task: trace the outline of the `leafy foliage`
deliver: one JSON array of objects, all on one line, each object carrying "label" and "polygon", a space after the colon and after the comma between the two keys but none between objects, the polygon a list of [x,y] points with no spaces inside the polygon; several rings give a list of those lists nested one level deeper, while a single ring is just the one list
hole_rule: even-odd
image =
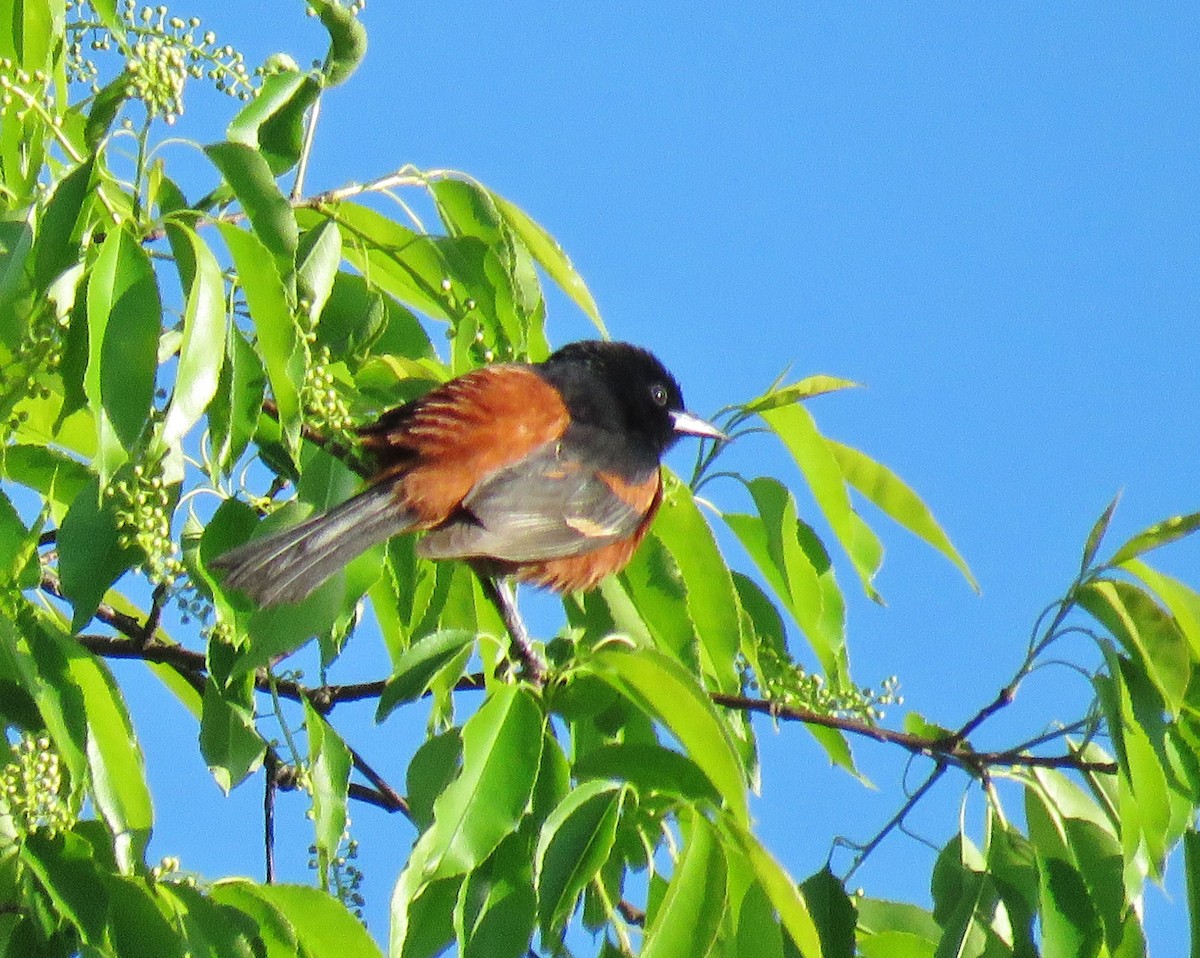
[{"label": "leafy foliage", "polygon": [[[1200,514],[1151,526],[1099,561],[1115,502],[1088,536],[1078,577],[1038,624],[1022,667],[994,701],[957,731],[910,714],[902,732],[880,727],[880,706],[896,702],[894,683],[875,694],[853,683],[837,554],[872,599],[883,550],[857,495],[941,553],[975,586],[970,570],[918,495],[882,463],[821,433],[805,401],[855,385],[826,375],[774,386],[720,418],[730,436],[767,430],[794,458],[816,508],[808,522],[794,492],[773,476],[742,476],[753,512],[706,511],[695,492],[718,477],[719,446],[704,449],[688,482],[669,475],[663,512],[631,567],[592,594],[565,599],[566,627],[542,647],[550,668],[544,683],[513,676],[502,622],[467,569],[425,562],[405,539],[368,553],[299,607],[258,611],[222,589],[207,563],[263,525],[283,524],[349,496],[362,469],[352,426],[480,363],[539,360],[549,354],[543,282],[553,282],[605,333],[594,299],[558,243],[517,206],[463,174],[406,168],[369,183],[306,197],[302,179],[323,91],[350,78],[367,47],[354,11],[329,0],[309,2],[329,37],[324,64],[305,71],[284,55],[254,73],[194,21],[111,1],[24,0],[0,19],[0,432],[0,712],[7,735],[0,773],[0,953],[8,955],[377,955],[380,949],[354,918],[355,882],[344,857],[351,800],[407,814],[419,832],[391,894],[391,955],[565,953],[573,928],[592,929],[600,955],[1144,955],[1139,899],[1176,845],[1185,845],[1192,916],[1197,910],[1200,713],[1193,676],[1200,657],[1200,592],[1148,565],[1146,555],[1200,528]],[[985,797],[981,844],[957,829],[932,870],[933,909],[851,896],[828,869],[798,884],[753,834],[747,800],[758,773],[753,711],[803,722],[836,763],[854,772],[849,734],[931,760],[928,778],[859,860],[951,769],[966,773]],[[225,791],[262,772],[270,789],[300,787],[310,793],[318,888],[200,877],[144,859],[154,813],[136,728],[104,656],[141,657],[197,719],[201,754]],[[1093,678],[1097,707],[1057,731],[994,753],[971,748],[973,731],[1013,701],[1022,680],[1065,633],[1092,634],[1104,658]],[[412,760],[403,797],[361,760],[335,721],[340,700],[375,697],[381,722],[427,697],[434,703],[427,741]],[[151,152],[154,135],[183,114],[185,83],[207,78],[239,101],[223,141],[205,146],[209,179],[181,187]],[[281,673],[280,660],[316,641],[324,669],[371,639],[360,627],[364,603],[372,609],[393,667],[380,681],[350,689]],[[198,622],[186,644],[167,636],[159,614],[172,597]],[[440,227],[430,232],[408,210],[375,201],[405,189],[433,209]],[[1016,781],[1025,799],[1019,826],[991,784],[997,776]],[[719,546],[728,528],[754,567],[732,569]],[[270,740],[257,717],[268,700],[284,723],[284,742]],[[290,728],[278,703],[302,702],[303,728]],[[87,57],[115,53],[112,78]],[[447,356],[437,356],[430,329],[445,335]]]}]

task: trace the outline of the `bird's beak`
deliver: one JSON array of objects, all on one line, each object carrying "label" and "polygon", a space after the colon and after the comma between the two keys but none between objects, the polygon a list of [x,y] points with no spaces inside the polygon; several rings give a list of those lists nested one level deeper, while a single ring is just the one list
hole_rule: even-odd
[{"label": "bird's beak", "polygon": [[687,412],[675,411],[670,413],[672,420],[673,428],[676,433],[691,435],[713,439],[719,441],[728,441],[729,437],[724,433],[708,422]]}]

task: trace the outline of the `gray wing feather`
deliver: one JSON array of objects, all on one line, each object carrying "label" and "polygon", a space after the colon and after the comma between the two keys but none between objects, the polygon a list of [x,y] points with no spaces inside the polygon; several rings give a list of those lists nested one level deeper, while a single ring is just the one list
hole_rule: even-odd
[{"label": "gray wing feather", "polygon": [[499,470],[477,486],[464,501],[462,513],[425,535],[418,546],[419,554],[435,559],[485,557],[514,562],[539,561],[590,551],[631,534],[642,520],[641,514],[617,495],[595,472],[560,456],[558,443],[551,443],[512,466]]}]

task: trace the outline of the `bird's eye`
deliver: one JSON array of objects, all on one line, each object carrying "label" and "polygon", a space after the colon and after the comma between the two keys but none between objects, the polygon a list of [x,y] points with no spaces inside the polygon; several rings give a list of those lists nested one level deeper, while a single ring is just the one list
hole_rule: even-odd
[{"label": "bird's eye", "polygon": [[650,395],[655,404],[659,406],[666,406],[669,399],[668,391],[665,386],[659,383],[655,383],[650,388]]}]

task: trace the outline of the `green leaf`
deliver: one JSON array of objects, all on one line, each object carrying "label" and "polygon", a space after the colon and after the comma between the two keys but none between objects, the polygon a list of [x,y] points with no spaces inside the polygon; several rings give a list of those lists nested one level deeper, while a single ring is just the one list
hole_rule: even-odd
[{"label": "green leaf", "polygon": [[81,651],[72,655],[70,661],[71,673],[83,695],[88,731],[88,757],[93,801],[113,836],[118,863],[124,872],[129,873],[140,866],[153,823],[153,813],[150,794],[146,781],[143,755],[135,737],[130,717],[116,682],[103,662]]},{"label": "green leaf", "polygon": [[1132,654],[1138,658],[1173,714],[1177,714],[1182,704],[1193,671],[1188,643],[1178,626],[1146,592],[1126,582],[1098,579],[1087,583],[1075,592],[1079,604],[1101,623]]},{"label": "green leaf", "polygon": [[939,551],[959,569],[973,589],[978,592],[979,586],[965,561],[957,551],[920,497],[891,470],[857,450],[831,440],[827,440],[847,482],[899,524]]},{"label": "green leaf", "polygon": [[689,672],[673,659],[653,648],[630,651],[620,646],[610,645],[595,652],[589,662],[593,671],[666,727],[683,746],[688,755],[703,771],[721,795],[727,808],[738,822],[747,823],[749,816],[742,766],[727,729],[718,716],[708,696]]},{"label": "green leaf", "polygon": [[322,70],[326,86],[332,87],[345,82],[354,72],[365,55],[367,46],[367,33],[351,9],[330,0],[310,0],[309,6],[315,10],[330,36],[330,47]]},{"label": "green leaf", "polygon": [[307,314],[315,318],[321,315],[330,296],[342,257],[342,239],[336,221],[324,220],[314,228],[306,232],[301,238],[297,256],[298,268],[298,285],[300,294],[307,302]]},{"label": "green leaf", "polygon": [[347,797],[352,760],[349,747],[306,698],[305,703],[305,721],[309,744],[309,768],[312,790],[313,813],[320,873],[323,882],[327,881],[329,864],[335,858],[348,822],[347,811]]},{"label": "green leaf", "polygon": [[0,488],[0,582],[15,583],[23,569],[33,557],[33,552],[36,548],[36,539],[25,526],[8,496]]},{"label": "green leaf", "polygon": [[1082,574],[1088,570],[1095,558],[1103,538],[1110,526],[1116,508],[1122,495],[1118,493],[1110,502],[1093,526],[1086,540],[1080,567]]},{"label": "green leaf", "polygon": [[856,388],[861,388],[861,384],[850,380],[819,374],[789,385],[771,389],[760,397],[745,404],[742,408],[745,413],[755,413],[791,404],[833,392]]},{"label": "green leaf", "polygon": [[793,942],[805,958],[824,958],[820,934],[809,912],[808,906],[796,883],[767,851],[745,825],[725,816],[717,821],[724,835],[726,855],[736,850],[744,857],[759,884],[766,893],[779,920]]},{"label": "green leaf", "polygon": [[434,804],[434,824],[421,839],[432,851],[425,879],[430,880],[466,873],[486,859],[504,837],[516,829],[529,804],[542,750],[543,711],[526,690],[514,685],[498,687],[463,727],[463,760],[461,772]]},{"label": "green leaf", "polygon": [[241,109],[226,128],[227,139],[260,151],[274,177],[294,167],[301,155],[306,113],[319,96],[320,88],[309,74],[293,70],[281,70],[265,77],[255,97]]},{"label": "green leaf", "polygon": [[740,645],[741,620],[737,594],[730,571],[718,547],[712,530],[687,486],[672,478],[653,527],[654,533],[671,553],[687,590],[687,605],[700,642],[701,660],[706,672],[714,678],[720,691],[733,692],[741,687],[735,659]]},{"label": "green leaf", "polygon": [[44,291],[65,270],[80,261],[79,220],[87,215],[87,199],[91,192],[94,157],[90,157],[58,181],[37,226],[37,240],[34,247],[33,279],[35,289]]},{"label": "green leaf", "polygon": [[412,822],[424,833],[433,822],[435,801],[460,772],[462,763],[462,741],[460,728],[451,728],[442,733],[430,736],[415,753],[409,764],[406,776],[406,789]]},{"label": "green leaf", "polygon": [[539,834],[534,860],[534,875],[538,896],[538,915],[544,939],[559,937],[570,919],[584,890],[599,873],[612,852],[624,795],[623,787],[611,781],[594,780],[585,782],[570,791],[562,802],[550,813]]},{"label": "green leaf", "polygon": [[937,947],[936,943],[913,933],[901,931],[882,931],[866,937],[860,937],[858,941],[859,952],[865,958],[935,958]]},{"label": "green leaf", "polygon": [[263,362],[240,329],[231,324],[227,327],[225,348],[226,360],[222,365],[217,392],[210,405],[208,421],[214,466],[218,476],[212,476],[215,485],[220,474],[228,474],[246,449],[257,428],[266,384]]},{"label": "green leaf", "polygon": [[[209,898],[219,906],[233,910],[253,921],[257,935],[257,944],[261,944],[262,950],[261,958],[293,958],[304,954],[297,940],[297,931],[275,905],[258,896],[257,891],[261,886],[244,878],[233,878],[214,882],[209,891]],[[251,952],[258,958],[258,952]],[[225,957],[219,953],[219,958]]]},{"label": "green leaf", "polygon": [[393,672],[380,697],[376,713],[376,722],[382,722],[397,706],[415,700],[425,694],[433,678],[465,649],[472,647],[476,637],[474,632],[462,629],[448,629],[426,636],[408,648],[397,660]]},{"label": "green leaf", "polygon": [[505,840],[483,866],[465,877],[454,910],[454,919],[462,958],[526,958],[536,925],[536,898],[532,882],[530,842],[525,834],[517,833]]},{"label": "green leaf", "polygon": [[1200,594],[1182,582],[1154,569],[1138,559],[1130,559],[1123,562],[1120,567],[1141,580],[1158,598],[1166,608],[1178,628],[1187,640],[1193,662],[1200,661]]},{"label": "green leaf", "polygon": [[1078,871],[1067,862],[1055,857],[1045,858],[1039,855],[1038,864],[1040,879],[1040,915],[1042,934],[1042,955],[1046,958],[1077,958],[1097,954],[1101,941],[1101,928],[1083,880]]},{"label": "green leaf", "polygon": [[861,934],[879,936],[891,933],[898,933],[927,942],[929,946],[928,954],[932,955],[941,934],[940,928],[930,912],[912,904],[860,896],[857,900],[858,922],[860,934],[860,947],[863,941]]},{"label": "green leaf", "polygon": [[708,802],[717,805],[721,797],[706,774],[690,758],[656,743],[623,742],[603,745],[587,752],[575,760],[572,773],[579,780],[597,779],[628,782],[641,797],[664,795],[690,802]]},{"label": "green leaf", "polygon": [[90,151],[95,151],[103,139],[107,136],[123,105],[128,100],[132,79],[127,71],[123,71],[95,94],[88,114],[84,132],[85,141]]},{"label": "green leaf", "polygon": [[102,941],[108,904],[104,871],[95,860],[91,843],[71,831],[50,836],[43,832],[28,834],[19,846],[19,855],[48,895],[56,911],[79,930],[84,941]]},{"label": "green leaf", "polygon": [[219,224],[221,233],[232,254],[258,336],[258,344],[274,398],[279,411],[280,423],[289,448],[294,450],[298,441],[301,417],[300,386],[304,380],[306,358],[298,327],[289,302],[287,292],[266,248],[257,236],[229,224]]},{"label": "green leaf", "polygon": [[433,238],[415,232],[366,207],[347,202],[329,206],[325,213],[339,224],[345,237],[345,258],[363,275],[367,282],[435,319],[450,321],[454,316],[442,284],[449,276],[449,268]]},{"label": "green leaf", "polygon": [[1188,829],[1183,838],[1187,903],[1190,922],[1190,958],[1200,958],[1200,834],[1194,829]]},{"label": "green leaf", "polygon": [[832,444],[818,430],[812,416],[802,405],[793,404],[762,411],[761,417],[783,442],[802,472],[818,505],[837,539],[849,556],[868,596],[877,602],[882,600],[871,582],[877,569],[875,545],[861,538],[861,527],[855,520],[841,465],[834,454]]},{"label": "green leaf", "polygon": [[99,447],[98,466],[104,482],[127,457],[127,450],[136,444],[152,409],[162,308],[152,264],[136,239],[123,229],[116,228],[106,236],[89,279],[87,295],[88,333],[88,360],[83,384],[90,408],[101,413],[97,419]]},{"label": "green leaf", "polygon": [[318,889],[306,886],[285,884],[259,885],[242,881],[245,892],[272,906],[288,923],[298,943],[309,958],[382,958],[382,954],[364,927],[339,900]]},{"label": "green leaf", "polygon": [[855,947],[856,911],[842,883],[827,866],[806,880],[801,887],[810,914],[818,931],[824,956],[828,958],[853,958]]},{"label": "green leaf", "polygon": [[0,468],[6,478],[37,491],[50,506],[52,518],[61,524],[69,508],[93,479],[85,464],[57,450],[39,445],[11,445],[6,447]]},{"label": "green leaf", "polygon": [[551,278],[584,312],[603,336],[608,335],[597,306],[585,283],[555,239],[518,206],[493,193],[492,199],[505,222]]},{"label": "green leaf", "polygon": [[179,935],[162,913],[156,892],[143,878],[115,878],[108,881],[110,900],[107,935],[113,953],[124,958],[192,958],[193,953],[185,954]]},{"label": "green leaf", "polygon": [[837,584],[829,557],[814,530],[798,519],[796,503],[790,491],[775,479],[757,478],[747,484],[758,510],[758,516],[728,514],[724,518],[763,575],[768,584],[803,631],[833,688],[844,688],[849,682],[849,664],[845,638],[844,599]]},{"label": "green leaf", "polygon": [[295,213],[279,189],[267,160],[255,149],[242,143],[223,142],[209,145],[203,149],[235,194],[250,222],[255,236],[272,256],[280,276],[286,279],[293,270],[299,234]]},{"label": "green leaf", "polygon": [[[155,893],[159,900],[171,913],[170,918],[182,931],[182,943],[191,950],[191,958],[209,955],[213,958],[232,956],[239,958],[254,958],[256,946],[264,948],[265,929],[249,915],[235,908],[215,902],[209,895],[183,882],[160,882],[155,885]],[[259,952],[264,958],[270,953]]]},{"label": "green leaf", "polygon": [[177,445],[201,417],[216,393],[225,353],[224,346],[225,336],[224,283],[218,262],[206,243],[189,226],[171,226],[190,247],[195,268],[183,317],[183,338],[173,392],[162,429],[162,441],[168,448]]},{"label": "green leaf", "polygon": [[259,768],[266,753],[266,744],[257,729],[254,717],[253,686],[249,677],[223,691],[212,677],[205,683],[199,741],[201,753],[220,788],[226,794]]},{"label": "green leaf", "polygon": [[644,958],[694,958],[708,954],[716,939],[722,917],[728,905],[727,868],[724,851],[713,827],[701,813],[693,811],[681,824],[686,830],[686,843],[679,857],[665,894],[647,927],[641,954]]},{"label": "green leaf", "polygon": [[73,607],[72,630],[78,632],[92,618],[110,586],[143,557],[139,549],[122,543],[121,527],[112,499],[106,497],[101,500],[97,481],[93,480],[76,498],[65,517],[58,536],[59,572],[63,594]]},{"label": "green leaf", "polygon": [[1110,561],[1112,565],[1117,565],[1146,552],[1174,542],[1189,535],[1200,527],[1200,512],[1174,516],[1149,527],[1131,538],[1116,551]]}]

